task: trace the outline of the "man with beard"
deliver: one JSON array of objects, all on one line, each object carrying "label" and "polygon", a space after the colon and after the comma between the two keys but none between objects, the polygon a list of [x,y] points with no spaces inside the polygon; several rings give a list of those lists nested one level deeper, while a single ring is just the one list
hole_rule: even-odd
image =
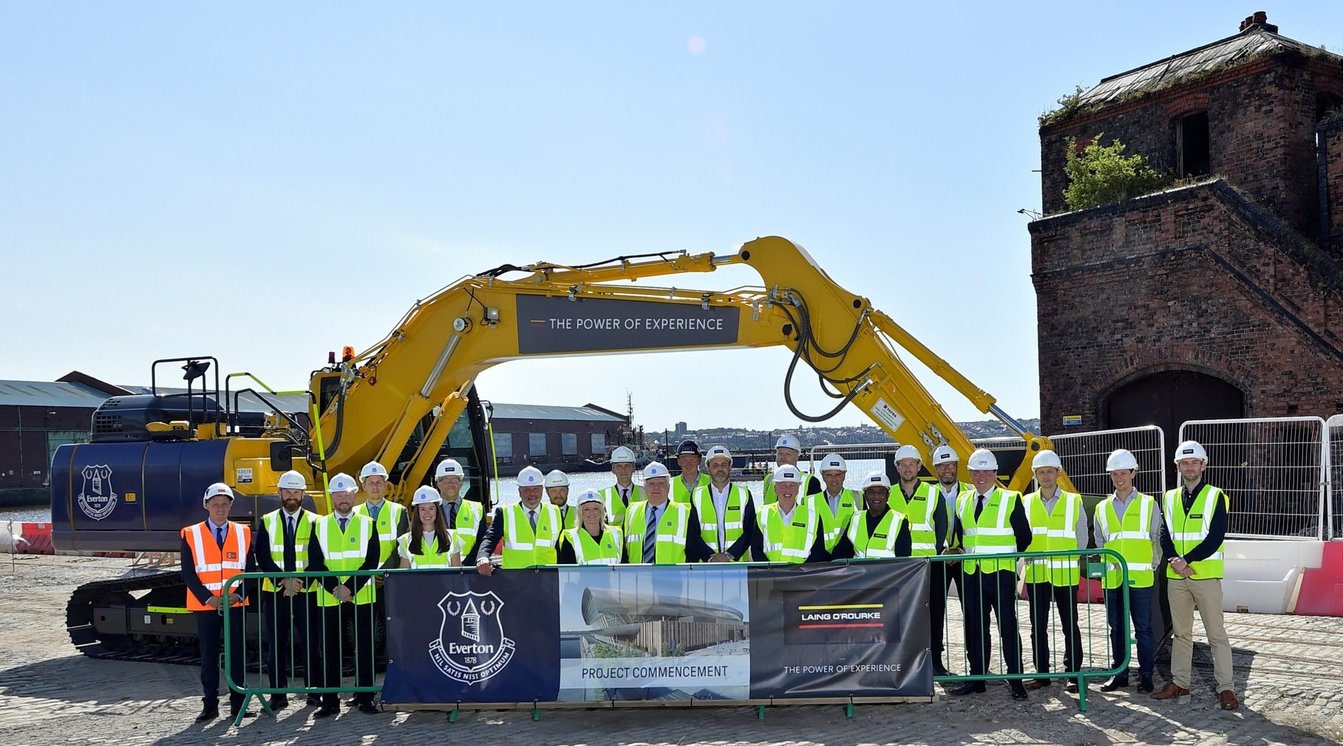
[{"label": "man with beard", "polygon": [[[299,577],[263,580],[262,609],[264,633],[268,642],[265,663],[269,686],[275,689],[288,687],[288,675],[294,669],[293,650],[295,641],[306,652],[303,675],[305,688],[310,686],[312,672],[320,665],[321,649],[311,644],[313,637],[308,621],[316,619],[316,613],[311,610],[313,595]],[[256,565],[265,573],[302,572],[309,569],[308,550],[317,516],[301,507],[307,485],[305,476],[292,470],[281,475],[277,485],[281,508],[263,515],[253,543]],[[288,704],[288,696],[282,692],[270,695],[268,705],[271,710],[284,709]],[[318,696],[308,695],[308,705],[319,705]]]}]

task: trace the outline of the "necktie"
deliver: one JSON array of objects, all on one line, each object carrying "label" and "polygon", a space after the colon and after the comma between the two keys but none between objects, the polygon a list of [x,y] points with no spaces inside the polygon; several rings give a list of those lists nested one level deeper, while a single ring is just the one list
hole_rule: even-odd
[{"label": "necktie", "polygon": [[347,517],[339,517],[340,528],[342,533],[346,530],[348,519]]},{"label": "necktie", "polygon": [[976,522],[980,517],[985,503],[986,497],[981,494],[978,497],[974,514]]},{"label": "necktie", "polygon": [[625,488],[621,490],[622,505],[628,506],[629,498],[629,488]]},{"label": "necktie", "polygon": [[222,549],[224,542],[224,529],[222,526],[216,528],[216,535],[217,543],[218,547]]},{"label": "necktie", "polygon": [[295,520],[293,516],[287,516],[287,539],[292,542],[295,534]]},{"label": "necktie", "polygon": [[378,505],[376,506],[369,506],[368,508],[371,518],[375,521],[377,520],[380,510],[382,506]]},{"label": "necktie", "polygon": [[652,564],[655,560],[656,536],[656,531],[658,519],[658,508],[649,505],[646,529],[644,537],[642,551],[643,555],[642,559],[644,563]]},{"label": "necktie", "polygon": [[531,528],[534,534],[536,529],[537,519],[535,510],[528,510],[528,517]]},{"label": "necktie", "polygon": [[449,504],[447,523],[450,528],[455,528],[456,526],[457,503],[455,502]]}]

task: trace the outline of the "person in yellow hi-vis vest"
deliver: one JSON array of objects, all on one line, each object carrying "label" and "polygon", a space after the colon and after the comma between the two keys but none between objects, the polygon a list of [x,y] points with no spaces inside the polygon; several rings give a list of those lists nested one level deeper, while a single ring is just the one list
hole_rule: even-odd
[{"label": "person in yellow hi-vis vest", "polygon": [[865,509],[854,514],[845,534],[840,538],[831,554],[833,559],[880,559],[912,556],[912,534],[903,514],[891,508],[889,502],[891,483],[885,471],[871,471],[863,478],[862,485]]},{"label": "person in yellow hi-vis vest", "polygon": [[[916,447],[906,444],[899,447],[893,457],[899,481],[893,486],[891,497],[892,508],[904,514],[910,527],[912,539],[912,557],[936,557],[944,552],[950,531],[948,502],[936,484],[921,481],[922,455]],[[936,669],[941,666],[941,648],[944,636],[946,597],[943,578],[930,572],[929,614],[930,618],[930,649],[940,651],[934,657],[934,675],[946,675]],[[945,564],[941,562],[930,562],[930,570],[942,570]]]},{"label": "person in yellow hi-vis vest", "polygon": [[634,452],[626,446],[619,446],[612,451],[610,457],[610,470],[616,480],[615,484],[600,491],[606,511],[606,524],[614,526],[623,526],[625,513],[629,505],[634,502],[645,500],[646,496],[641,486],[634,484],[633,477],[636,467],[636,458]]},{"label": "person in yellow hi-vis vest", "polygon": [[[321,652],[313,645],[312,625],[319,623],[311,586],[296,576],[279,580],[264,580],[262,586],[262,611],[265,638],[268,642],[265,661],[270,688],[288,687],[288,674],[293,667],[292,650],[295,639],[299,642],[299,649],[307,652],[303,675],[305,687],[311,685],[313,671],[319,664]],[[320,517],[301,506],[308,484],[302,473],[291,470],[282,474],[278,481],[278,494],[282,507],[264,515],[255,534],[254,552],[258,569],[267,573],[302,572],[309,569],[308,551],[315,524]],[[287,694],[271,694],[268,705],[272,711],[288,707]],[[319,704],[317,695],[309,695],[312,706]]]},{"label": "person in yellow hi-vis vest", "polygon": [[[340,687],[344,654],[352,651],[355,663],[355,686],[373,687],[375,665],[374,630],[377,621],[373,613],[376,585],[370,576],[325,576],[318,580],[316,595],[322,618],[321,634],[324,640],[323,664],[313,683],[320,687]],[[328,482],[333,512],[317,522],[309,550],[312,572],[350,572],[376,569],[379,564],[380,550],[376,528],[372,519],[353,510],[357,483],[348,475],[339,472]],[[339,713],[339,699],[336,693],[321,694],[322,704],[315,714],[319,719]],[[370,715],[378,712],[371,692],[355,693],[354,702],[360,711]],[[348,621],[353,623],[355,642],[353,651],[346,650],[344,630]]]},{"label": "person in yellow hi-vis vest", "polygon": [[863,508],[860,493],[844,486],[847,475],[847,462],[837,453],[829,453],[822,459],[820,469],[822,480],[824,486],[821,492],[803,497],[804,501],[814,503],[816,512],[819,517],[826,544],[826,551],[832,553],[847,529],[854,514]]},{"label": "person in yellow hi-vis vest", "polygon": [[507,569],[519,569],[535,566],[556,564],[558,546],[563,528],[559,508],[547,502],[543,504],[544,477],[538,468],[529,466],[522,469],[516,477],[520,502],[497,508],[493,518],[477,549],[475,566],[481,575],[491,576],[494,568],[493,559],[495,549],[502,545],[502,568]]},{"label": "person in yellow hi-vis vest", "polygon": [[[1031,634],[1036,672],[1044,674],[1050,672],[1049,623],[1051,605],[1057,606],[1064,646],[1064,672],[1079,671],[1082,661],[1082,643],[1077,610],[1077,594],[1081,576],[1080,556],[1055,556],[1024,560],[1023,580],[1027,590],[1032,628]],[[1033,537],[1028,551],[1060,551],[1086,549],[1088,542],[1086,510],[1080,495],[1063,490],[1057,483],[1062,471],[1062,462],[1053,450],[1042,450],[1033,458],[1032,465],[1038,489],[1024,497]],[[1049,678],[1038,678],[1026,683],[1027,690],[1035,690],[1050,686]],[[1067,691],[1075,692],[1077,687],[1075,680],[1066,684]]]},{"label": "person in yellow hi-vis vest", "polygon": [[701,471],[703,456],[696,442],[692,440],[685,440],[680,443],[676,452],[677,464],[681,471],[680,475],[672,480],[670,499],[674,502],[688,504],[696,488],[707,486],[710,480],[709,475]]},{"label": "person in yellow hi-vis vest", "polygon": [[[354,511],[373,520],[379,544],[379,568],[394,569],[400,564],[397,549],[397,539],[409,530],[409,513],[402,504],[385,499],[391,487],[388,472],[380,463],[375,461],[365,464],[360,473],[361,489],[367,499],[356,506]],[[377,625],[375,629],[375,646],[378,665],[386,664],[385,626]],[[380,593],[375,596],[372,614],[375,619],[386,618],[385,597]],[[384,581],[380,576],[373,581],[380,588]]]},{"label": "person in yellow hi-vis vest", "polygon": [[731,481],[732,455],[726,447],[719,445],[707,449],[706,459],[710,480],[708,485],[698,487],[692,492],[691,502],[697,514],[697,522],[691,527],[700,533],[717,561],[736,560],[746,557],[761,560],[750,554],[750,527],[756,519],[759,510],[749,488]]},{"label": "person in yellow hi-vis vest", "polygon": [[1166,492],[1163,498],[1164,530],[1161,538],[1163,554],[1167,557],[1168,594],[1174,638],[1171,657],[1172,682],[1151,697],[1160,700],[1176,699],[1190,694],[1192,659],[1193,610],[1197,606],[1212,653],[1214,676],[1222,710],[1236,710],[1240,706],[1234,691],[1231,650],[1224,623],[1221,580],[1224,574],[1224,543],[1229,511],[1229,497],[1220,489],[1203,481],[1208,455],[1201,444],[1191,440],[1180,444],[1174,457],[1181,477],[1181,486]]},{"label": "person in yellow hi-vis vest", "polygon": [[[775,447],[775,467],[792,465],[799,467],[802,445],[797,437],[786,432],[777,439]],[[803,482],[799,499],[805,501],[807,496],[818,493],[822,490],[822,484],[815,476],[803,471]],[[769,471],[764,475],[760,500],[763,505],[771,504],[776,501],[776,495],[773,483],[773,471]]]},{"label": "person in yellow hi-vis vest", "polygon": [[[964,596],[964,589],[960,582],[961,568],[959,561],[930,562],[930,604],[932,614],[931,647],[933,654],[933,672],[935,676],[947,676],[949,672],[942,659],[945,648],[946,624],[946,600],[950,595],[951,585],[956,584],[958,596]],[[950,446],[943,444],[932,451],[932,464],[938,480],[936,487],[945,506],[947,534],[944,538],[943,554],[958,554],[962,551],[960,545],[953,542],[952,529],[954,522],[954,511],[960,494],[974,488],[971,484],[959,481],[959,456]]]},{"label": "person in yellow hi-vis vest", "polygon": [[[230,487],[222,483],[213,483],[204,492],[203,505],[208,514],[207,520],[183,528],[180,533],[182,576],[187,589],[185,606],[192,612],[196,627],[201,660],[200,679],[203,691],[203,708],[195,722],[206,722],[218,718],[219,663],[225,614],[229,615],[229,646],[235,652],[228,660],[230,679],[240,684],[243,680],[245,663],[243,609],[248,604],[242,584],[233,585],[225,596],[224,583],[239,573],[249,570],[251,535],[249,526],[227,520],[235,497]],[[230,716],[236,718],[245,698],[241,693],[229,690]]]},{"label": "person in yellow hi-vis vest", "polygon": [[[959,495],[953,532],[964,548],[966,558],[962,560],[966,645],[971,676],[987,673],[990,642],[988,617],[991,610],[997,618],[1001,647],[1007,674],[1019,674],[1023,672],[1021,646],[1016,609],[1016,558],[999,559],[994,556],[1024,551],[1032,539],[1031,528],[1019,493],[1001,488],[997,481],[997,457],[988,449],[977,449],[967,460],[973,488]],[[969,681],[952,690],[952,694],[965,695],[987,691],[983,681]],[[1027,699],[1027,693],[1022,681],[1013,679],[1009,683],[1013,699]]]},{"label": "person in yellow hi-vis vest", "polygon": [[626,562],[652,564],[676,564],[690,562],[702,562],[710,559],[712,552],[695,526],[700,525],[693,504],[670,501],[672,479],[668,470],[662,463],[654,461],[644,468],[644,487],[648,499],[630,504],[626,514],[624,528]]},{"label": "person in yellow hi-vis vest", "polygon": [[460,551],[464,560],[473,556],[477,542],[484,532],[483,509],[482,503],[466,498],[465,471],[461,464],[454,459],[448,458],[438,464],[435,474],[435,486],[442,499],[441,505],[448,528],[455,533],[460,542]]},{"label": "person in yellow hi-vis vest", "polygon": [[579,493],[577,511],[581,514],[578,526],[565,530],[558,554],[557,564],[590,565],[613,565],[621,563],[625,550],[621,528],[605,524],[606,512],[604,497],[596,491],[589,489]]},{"label": "person in yellow hi-vis vest", "polygon": [[578,511],[569,505],[570,480],[566,473],[557,469],[546,474],[544,481],[545,492],[550,503],[560,511],[562,530],[577,526]]},{"label": "person in yellow hi-vis vest", "polygon": [[[1155,640],[1151,624],[1152,605],[1155,601],[1154,568],[1160,566],[1161,552],[1160,536],[1161,516],[1159,507],[1153,498],[1138,491],[1134,485],[1139,464],[1133,454],[1124,448],[1110,453],[1106,465],[1115,491],[1096,507],[1094,521],[1095,544],[1099,548],[1110,548],[1122,555],[1128,567],[1129,612],[1137,645],[1139,668],[1139,692],[1154,691]],[[1122,602],[1122,577],[1118,563],[1108,562],[1104,582],[1113,668],[1124,659],[1125,631]],[[1101,691],[1110,692],[1129,686],[1129,675],[1126,669],[1101,686]]]},{"label": "person in yellow hi-vis vest", "polygon": [[775,468],[773,481],[777,498],[775,502],[763,507],[754,522],[751,533],[751,556],[759,561],[796,564],[826,562],[831,558],[825,547],[825,538],[815,503],[810,501],[800,502],[800,493],[804,474],[796,466],[786,465]]},{"label": "person in yellow hi-vis vest", "polygon": [[423,486],[418,488],[412,497],[411,511],[414,515],[410,530],[398,538],[398,552],[401,569],[427,569],[461,566],[460,537],[448,525],[442,509],[442,498],[436,488]]}]

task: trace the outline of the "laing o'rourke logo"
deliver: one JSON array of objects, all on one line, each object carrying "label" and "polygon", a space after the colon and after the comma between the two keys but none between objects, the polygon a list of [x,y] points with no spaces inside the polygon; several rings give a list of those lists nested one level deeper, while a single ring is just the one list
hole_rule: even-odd
[{"label": "laing o'rourke logo", "polygon": [[800,629],[823,629],[881,628],[883,626],[882,615],[884,604],[871,604],[821,605],[804,605],[798,607]]},{"label": "laing o'rourke logo", "polygon": [[445,595],[438,605],[443,616],[439,638],[430,644],[429,649],[431,660],[445,676],[469,684],[482,682],[497,674],[507,666],[516,651],[515,642],[505,636],[500,613],[503,603],[494,592],[482,593],[470,591],[465,593],[452,592]]},{"label": "laing o'rourke logo", "polygon": [[81,490],[76,499],[81,510],[89,517],[97,521],[101,521],[110,515],[117,505],[118,495],[113,491],[111,481],[112,471],[109,465],[87,465],[80,471],[83,479]]},{"label": "laing o'rourke logo", "polygon": [[850,598],[835,598],[836,601],[862,601],[852,598],[853,594],[831,594],[813,591],[789,594],[785,632],[785,643],[790,644],[876,643],[885,641],[889,636],[884,603],[824,603],[825,596],[846,595]]}]

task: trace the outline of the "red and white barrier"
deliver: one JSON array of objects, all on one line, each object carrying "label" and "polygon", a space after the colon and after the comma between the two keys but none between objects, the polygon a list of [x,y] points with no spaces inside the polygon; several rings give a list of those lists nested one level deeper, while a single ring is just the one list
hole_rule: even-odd
[{"label": "red and white barrier", "polygon": [[78,551],[56,550],[52,540],[52,524],[43,522],[0,521],[0,553],[53,555],[54,554],[126,558],[135,558],[137,553],[128,551]]}]

